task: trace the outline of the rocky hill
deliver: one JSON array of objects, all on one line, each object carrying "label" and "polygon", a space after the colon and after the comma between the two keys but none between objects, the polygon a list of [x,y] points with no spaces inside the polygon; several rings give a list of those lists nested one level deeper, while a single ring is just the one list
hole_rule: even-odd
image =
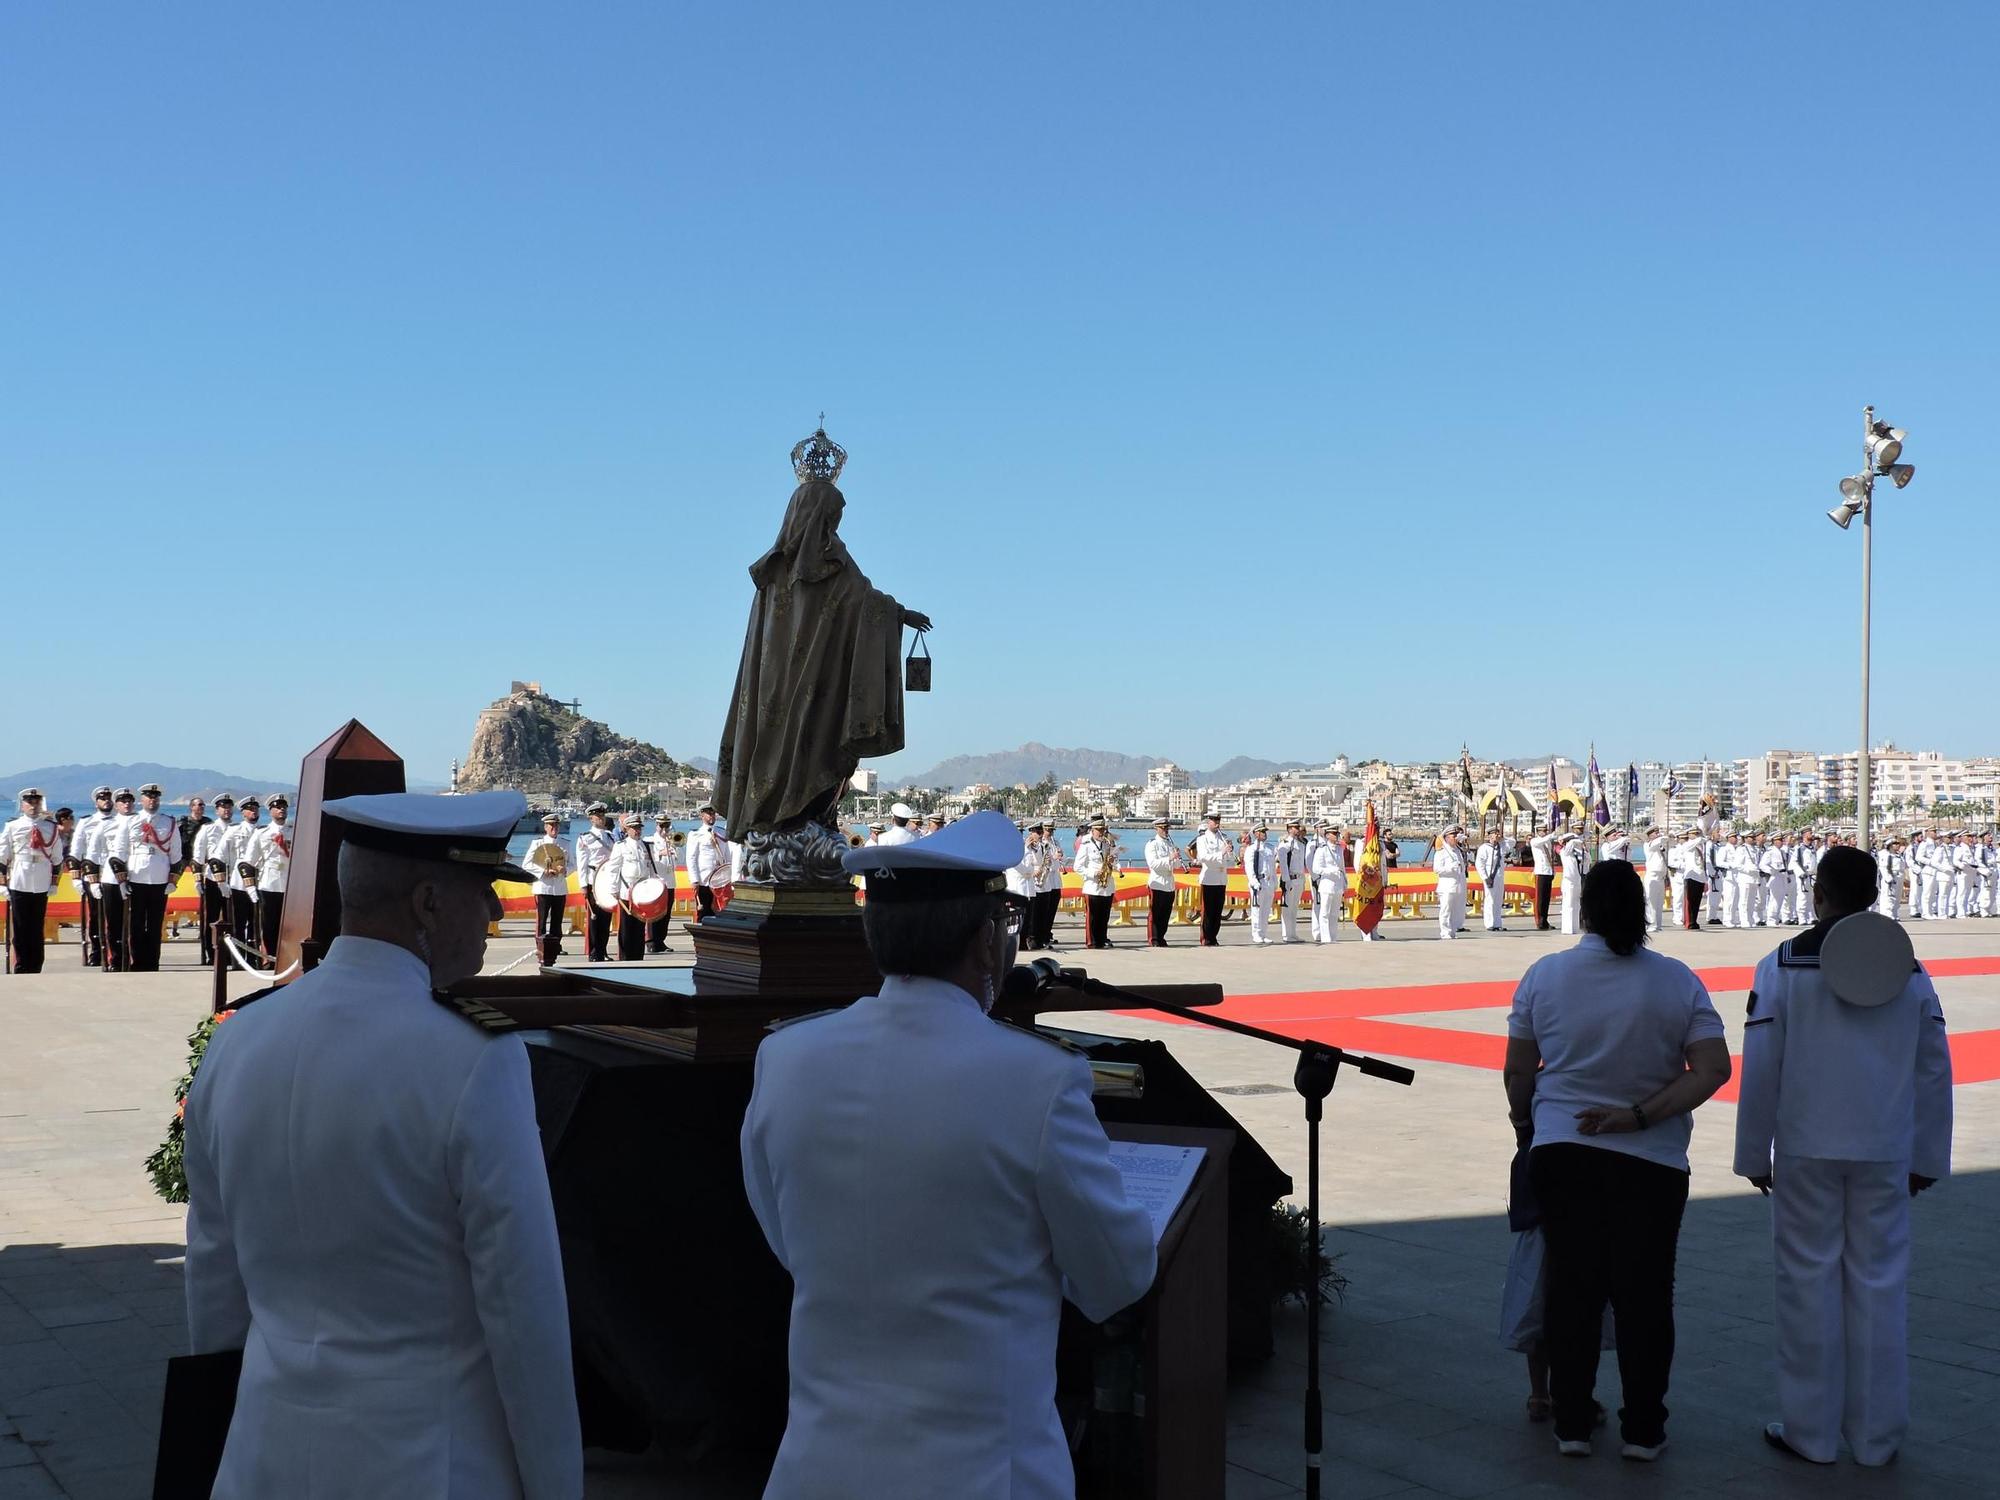
[{"label": "rocky hill", "polygon": [[601,795],[692,775],[692,769],[656,746],[619,734],[545,694],[538,683],[514,682],[508,695],[481,710],[458,782],[460,789],[517,788],[535,797]]}]

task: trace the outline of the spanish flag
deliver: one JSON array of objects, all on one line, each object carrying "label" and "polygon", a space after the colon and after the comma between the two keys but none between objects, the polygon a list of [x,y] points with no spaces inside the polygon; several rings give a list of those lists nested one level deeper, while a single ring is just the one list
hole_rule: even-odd
[{"label": "spanish flag", "polygon": [[1357,889],[1358,906],[1355,915],[1355,925],[1364,934],[1372,933],[1381,919],[1384,911],[1385,876],[1382,843],[1372,799],[1367,805],[1365,830],[1362,847],[1356,859]]}]

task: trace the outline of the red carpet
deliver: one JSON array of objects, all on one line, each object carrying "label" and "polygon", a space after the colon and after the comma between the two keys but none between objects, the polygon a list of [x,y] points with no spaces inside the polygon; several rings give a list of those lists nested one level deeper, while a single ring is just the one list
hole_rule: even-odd
[{"label": "red carpet", "polygon": [[[1501,980],[1229,996],[1217,1010],[1220,1015],[1299,1039],[1325,1042],[1349,1051],[1419,1061],[1456,1064],[1498,1071],[1504,1062],[1505,1036],[1385,1019],[1393,1016],[1510,1006],[1517,981]],[[1950,1038],[1955,1082],[1962,1085],[2000,1079],[2000,1030],[1957,1033]],[[1695,970],[1714,998],[1747,992],[1754,972],[1750,966],[1733,966]],[[1926,969],[1936,978],[2000,974],[2000,956],[1925,960]],[[1734,1101],[1738,1090],[1734,1079],[1716,1097]],[[1151,1012],[1124,1012],[1136,1016],[1151,1016]],[[1156,1016],[1177,1024],[1194,1024]]]}]

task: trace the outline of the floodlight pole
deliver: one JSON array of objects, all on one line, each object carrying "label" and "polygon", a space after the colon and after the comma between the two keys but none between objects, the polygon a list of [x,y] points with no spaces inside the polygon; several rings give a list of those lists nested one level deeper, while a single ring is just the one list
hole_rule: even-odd
[{"label": "floodlight pole", "polygon": [[1874,424],[1873,407],[1864,407],[1864,463],[1862,471],[1863,504],[1861,643],[1861,708],[1856,800],[1858,847],[1865,852],[1871,850],[1870,809],[1870,730],[1869,725],[1870,679],[1873,487],[1874,467],[1872,450],[1869,446]]}]

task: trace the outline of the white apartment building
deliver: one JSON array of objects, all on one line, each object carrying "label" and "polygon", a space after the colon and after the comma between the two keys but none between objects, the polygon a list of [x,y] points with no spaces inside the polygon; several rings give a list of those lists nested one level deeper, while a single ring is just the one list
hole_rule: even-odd
[{"label": "white apartment building", "polygon": [[[1870,752],[1870,806],[1879,814],[1894,816],[1898,809],[1911,812],[1935,803],[1973,800],[1974,775],[1967,761],[1951,759],[1936,751],[1907,751],[1888,743]],[[1852,799],[1858,794],[1858,751],[1817,756],[1822,797],[1831,802]],[[1981,800],[1990,800],[1991,772],[1985,769],[1976,777],[1981,787],[1989,789]]]}]

